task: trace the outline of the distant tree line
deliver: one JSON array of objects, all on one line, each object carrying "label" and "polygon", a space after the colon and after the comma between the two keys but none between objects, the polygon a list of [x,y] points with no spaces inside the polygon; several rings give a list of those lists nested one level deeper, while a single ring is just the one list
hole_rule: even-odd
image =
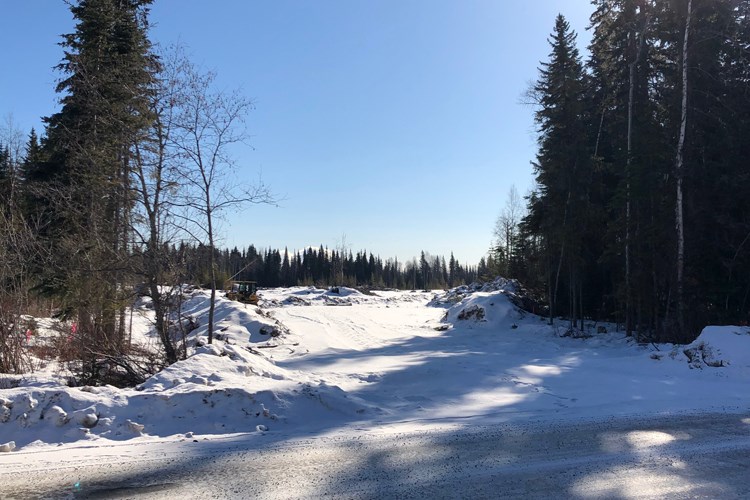
[{"label": "distant tree line", "polygon": [[523,205],[512,192],[498,222],[495,245],[492,251],[492,269],[523,281],[547,299],[552,317],[564,316],[573,330],[586,318],[616,321],[641,340],[690,341],[709,323],[743,324],[749,320],[750,293],[750,73],[750,3],[746,0],[594,0],[590,28],[593,34],[588,58],[583,61],[575,44],[576,36],[563,16],[558,16],[550,38],[551,52],[528,96],[537,107],[538,153],[533,166],[537,183]]},{"label": "distant tree line", "polygon": [[[296,252],[274,249],[259,250],[253,244],[244,249],[216,249],[214,258],[221,280],[241,280],[256,281],[260,287],[299,286],[343,286],[373,288],[418,289],[441,289],[471,283],[481,276],[487,278],[489,271],[483,258],[477,266],[461,265],[452,254],[447,262],[443,256],[433,256],[423,251],[419,257],[401,263],[397,258],[383,259],[364,250],[354,253],[325,247],[309,248]],[[209,282],[210,249],[203,245],[182,244],[171,248],[171,261],[185,263],[185,280],[197,284],[204,284]]]}]

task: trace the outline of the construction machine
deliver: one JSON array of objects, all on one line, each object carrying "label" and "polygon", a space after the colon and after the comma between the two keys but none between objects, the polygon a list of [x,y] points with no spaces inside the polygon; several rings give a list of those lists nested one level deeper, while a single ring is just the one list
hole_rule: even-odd
[{"label": "construction machine", "polygon": [[227,282],[225,286],[226,296],[229,299],[248,304],[258,305],[257,287],[257,283],[253,281],[234,281],[232,280]]}]

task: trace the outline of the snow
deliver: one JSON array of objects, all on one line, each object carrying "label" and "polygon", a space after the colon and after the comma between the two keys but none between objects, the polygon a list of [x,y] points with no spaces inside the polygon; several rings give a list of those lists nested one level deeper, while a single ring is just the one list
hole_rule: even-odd
[{"label": "snow", "polygon": [[[0,428],[0,463],[33,461],[34,452],[56,448],[105,449],[115,443],[172,443],[258,436],[284,440],[333,434],[354,439],[364,429],[384,433],[441,430],[449,432],[508,423],[575,422],[632,416],[656,416],[747,412],[750,407],[750,328],[735,326],[710,326],[690,346],[640,345],[611,325],[587,324],[579,337],[565,336],[566,322],[549,327],[545,319],[518,309],[518,283],[500,279],[490,284],[433,292],[376,291],[368,294],[342,287],[337,290],[300,287],[262,290],[258,307],[218,298],[215,316],[215,343],[205,346],[208,292],[199,290],[182,306],[200,325],[192,333],[190,355],[134,388],[96,387],[67,387],[53,366],[27,377],[0,377]],[[649,431],[615,437],[602,446],[647,448],[670,445],[675,435]],[[156,341],[150,325],[150,311],[144,301],[133,312],[133,339],[153,347]],[[603,325],[608,333],[595,333]]]}]

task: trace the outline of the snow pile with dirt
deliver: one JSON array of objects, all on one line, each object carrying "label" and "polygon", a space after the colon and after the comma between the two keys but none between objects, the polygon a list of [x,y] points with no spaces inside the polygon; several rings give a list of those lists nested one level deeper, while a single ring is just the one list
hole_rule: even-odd
[{"label": "snow pile with dirt", "polygon": [[743,377],[750,381],[750,331],[747,327],[728,327],[710,326],[705,328],[699,337],[693,342],[682,349],[682,353],[687,359],[690,367],[699,369],[710,368],[726,368],[725,372],[736,377]]},{"label": "snow pile with dirt", "polygon": [[[566,322],[548,326],[545,319],[525,311],[516,304],[517,282],[499,279],[489,284],[460,287],[445,293],[382,291],[366,294],[350,288],[324,289],[302,287],[262,290],[260,306],[243,304],[218,296],[214,321],[215,343],[206,344],[208,291],[195,291],[182,307],[193,320],[189,356],[133,388],[64,386],[64,379],[49,371],[22,378],[0,377],[0,418],[0,451],[19,451],[61,443],[85,442],[89,445],[105,445],[114,441],[207,440],[235,433],[292,437],[335,431],[356,435],[356,428],[406,427],[415,430],[445,426],[453,428],[519,421],[553,419],[565,421],[626,415],[745,411],[750,408],[750,330],[746,327],[708,327],[691,346],[639,345],[609,324],[606,333],[597,333],[599,325],[585,323],[586,338],[564,337]],[[147,307],[134,311],[135,338],[154,344]]]},{"label": "snow pile with dirt", "polygon": [[498,276],[493,282],[476,282],[469,285],[464,285],[456,287],[434,297],[430,304],[435,306],[455,304],[476,293],[484,293],[501,292],[511,294],[515,294],[521,287],[517,280],[509,280]]},{"label": "snow pile with dirt", "polygon": [[288,306],[306,306],[317,305],[340,306],[350,306],[356,304],[381,304],[411,302],[422,302],[426,292],[407,292],[392,290],[361,291],[356,289],[342,286],[331,287],[324,289],[310,286],[308,287],[298,287],[271,289],[262,289],[259,293],[259,305],[264,308],[272,308]]},{"label": "snow pile with dirt", "polygon": [[[447,309],[444,321],[452,325],[460,325],[465,328],[471,329],[476,328],[490,329],[495,331],[502,332],[518,328],[520,323],[524,328],[532,327],[535,331],[538,325],[534,323],[526,323],[522,321],[528,314],[513,303],[507,290],[502,290],[488,292],[476,291],[466,295],[457,302]],[[448,298],[448,304],[453,300]]]},{"label": "snow pile with dirt", "polygon": [[332,305],[348,305],[365,303],[370,302],[369,297],[356,289],[345,287],[331,287],[327,289],[322,289],[311,286],[309,287],[297,287],[275,290],[259,291],[260,305],[264,307],[300,306],[321,305],[319,304]]},{"label": "snow pile with dirt", "polygon": [[[288,333],[284,327],[270,317],[259,307],[230,300],[221,295],[216,300],[214,315],[214,335],[216,339],[232,344],[257,343],[267,342],[272,339]],[[206,340],[208,326],[207,322],[209,305],[205,292],[198,291],[182,306],[183,314],[191,318],[198,327],[190,335]]]}]

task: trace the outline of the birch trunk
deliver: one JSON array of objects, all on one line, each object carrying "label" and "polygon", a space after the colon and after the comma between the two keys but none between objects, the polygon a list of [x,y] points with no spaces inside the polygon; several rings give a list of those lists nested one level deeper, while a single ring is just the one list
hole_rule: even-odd
[{"label": "birch trunk", "polygon": [[688,70],[687,72],[689,34],[692,11],[692,0],[688,0],[682,54],[682,93],[680,130],[677,149],[676,162],[676,206],[675,210],[676,220],[677,246],[676,272],[677,276],[677,309],[679,333],[682,338],[685,334],[684,299],[684,230],[683,207],[683,194],[682,185],[684,174],[683,158],[687,116]]}]

